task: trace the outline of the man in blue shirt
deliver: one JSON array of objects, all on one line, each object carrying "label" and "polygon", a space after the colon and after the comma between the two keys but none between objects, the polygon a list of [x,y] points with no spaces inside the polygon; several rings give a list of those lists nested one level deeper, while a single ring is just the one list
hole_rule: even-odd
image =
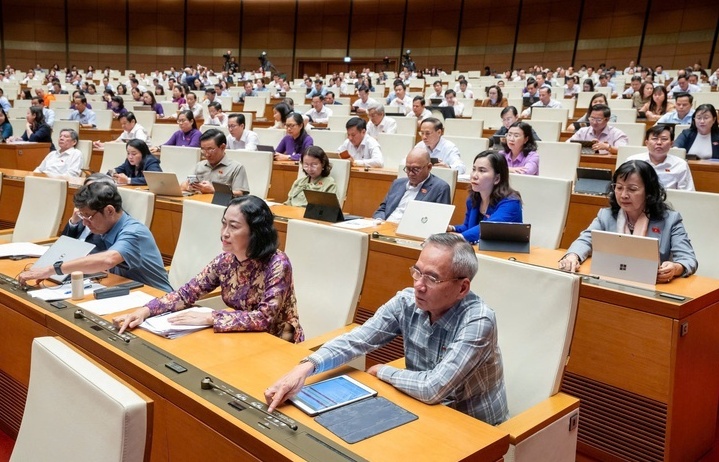
[{"label": "man in blue shirt", "polygon": [[21,284],[29,280],[43,280],[55,274],[62,275],[77,271],[88,273],[108,271],[168,292],[172,290],[167,277],[159,250],[149,229],[144,225],[128,215],[122,208],[122,200],[115,185],[105,182],[94,182],[80,188],[74,196],[74,204],[83,225],[89,229],[91,233],[100,237],[106,250],[72,260],[55,262],[53,266],[32,269],[21,273],[18,278]]},{"label": "man in blue shirt", "polygon": [[693,97],[692,94],[680,92],[675,95],[675,110],[665,114],[658,120],[656,124],[664,124],[668,123],[673,124],[684,124],[688,125],[691,124],[694,112],[692,108]]},{"label": "man in blue shirt", "polygon": [[263,392],[271,412],[286,399],[297,394],[309,376],[332,369],[388,343],[399,335],[403,335],[406,370],[379,363],[366,371],[403,392],[427,404],[441,403],[495,426],[509,418],[501,352],[498,345],[495,314],[479,297],[470,291],[470,282],[476,273],[478,264],[474,250],[462,237],[454,234],[444,233],[430,236],[425,243],[418,260],[410,269],[415,287],[403,290],[384,305],[363,325],[326,343],[318,350],[302,360],[298,365]]},{"label": "man in blue shirt", "polygon": [[81,127],[87,127],[91,128],[96,126],[96,115],[91,109],[87,108],[87,99],[83,96],[79,96],[74,99],[75,106],[75,110],[70,114],[70,120],[75,120],[79,121]]}]

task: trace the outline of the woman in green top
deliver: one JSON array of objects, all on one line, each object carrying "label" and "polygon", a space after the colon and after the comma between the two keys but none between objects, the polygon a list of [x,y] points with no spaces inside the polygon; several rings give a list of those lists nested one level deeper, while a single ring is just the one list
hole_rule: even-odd
[{"label": "woman in green top", "polygon": [[308,204],[303,191],[307,190],[336,193],[337,189],[334,178],[329,176],[332,167],[326,154],[322,148],[318,146],[311,146],[302,154],[300,160],[305,176],[296,180],[293,184],[288,194],[288,200],[283,204],[287,205],[304,207]]}]

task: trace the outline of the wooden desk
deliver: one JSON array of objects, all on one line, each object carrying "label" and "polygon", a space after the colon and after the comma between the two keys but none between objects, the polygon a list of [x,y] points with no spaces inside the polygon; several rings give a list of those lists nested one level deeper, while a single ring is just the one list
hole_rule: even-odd
[{"label": "wooden desk", "polygon": [[[31,171],[7,169],[2,168],[0,171],[3,175],[2,187],[2,191],[0,195],[0,229],[4,229],[13,228],[17,220],[21,206],[24,193],[25,176],[35,176],[46,177],[46,174],[36,173]],[[76,186],[68,185],[65,208],[59,227],[58,234],[60,233],[72,214],[73,210],[73,197]]]},{"label": "wooden desk", "polygon": [[[101,335],[81,328],[85,321],[73,319],[72,311],[46,310],[22,299],[8,290],[0,290],[0,382],[3,386],[3,398],[0,402],[0,428],[14,436],[18,430],[29,379],[31,341],[36,336],[59,335],[155,401],[151,425],[150,456],[151,461],[206,460],[230,461],[239,460],[276,461],[305,460],[267,436],[268,431],[245,423],[231,407],[216,405],[204,398],[209,394],[216,395],[215,391],[203,391],[193,378],[208,375],[252,396],[261,397],[265,388],[310,352],[302,344],[294,345],[264,333],[215,334],[209,329],[171,341],[136,329],[134,333],[149,345],[144,356],[133,356],[133,346],[107,340],[108,334]],[[307,428],[367,460],[396,460],[406,457],[426,461],[454,460],[500,461],[508,448],[508,435],[496,428],[441,405],[429,406],[414,400],[365,373],[344,368],[334,373],[346,372],[377,390],[380,394],[419,416],[418,420],[352,445],[345,443],[291,405],[282,406],[280,410],[301,425],[296,438],[305,437]],[[169,357],[191,368],[188,374],[177,376],[161,365]],[[2,261],[0,272],[15,275],[27,262]],[[153,364],[151,359],[158,355],[163,357],[161,363]],[[148,293],[157,293],[154,289],[142,288]],[[319,380],[329,374],[323,374],[312,380]]]},{"label": "wooden desk", "polygon": [[120,129],[112,128],[107,130],[103,130],[94,128],[81,127],[79,135],[80,139],[85,140],[106,142],[113,141],[119,137],[123,132],[121,128]]},{"label": "wooden desk", "polygon": [[17,169],[21,170],[32,171],[39,166],[50,151],[50,143],[0,143],[0,168],[5,169]]}]

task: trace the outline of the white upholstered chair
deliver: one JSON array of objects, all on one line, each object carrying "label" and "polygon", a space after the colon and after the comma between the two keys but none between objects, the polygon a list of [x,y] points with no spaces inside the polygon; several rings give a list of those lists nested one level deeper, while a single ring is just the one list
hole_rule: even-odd
[{"label": "white upholstered chair", "polygon": [[576,169],[579,165],[581,156],[581,145],[577,143],[552,142],[541,141],[537,143],[537,151],[540,160],[539,165],[539,176],[550,178],[559,178],[574,181],[576,174]]},{"label": "white upholstered chair", "polygon": [[378,135],[377,140],[381,147],[384,161],[384,168],[394,170],[401,164],[403,164],[406,157],[415,144],[415,139],[414,135],[402,134],[392,134],[382,133]]},{"label": "white upholstered chair", "polygon": [[237,161],[244,166],[246,172],[251,194],[266,200],[270,185],[273,161],[273,153],[264,151],[234,150],[226,150],[226,157]]},{"label": "white upholstered chair", "polygon": [[489,145],[489,140],[486,138],[471,137],[463,136],[445,136],[446,140],[453,142],[458,148],[460,152],[460,156],[465,166],[465,174],[471,174],[473,162],[476,155],[488,149]]},{"label": "white upholstered chair", "polygon": [[138,189],[123,187],[117,188],[122,199],[122,208],[131,216],[149,228],[151,224],[154,213],[155,195],[151,192]]},{"label": "white upholstered chair", "polygon": [[110,170],[113,170],[124,163],[127,157],[126,144],[121,142],[109,142],[104,144],[102,159],[100,170],[101,173],[106,173]]},{"label": "white upholstered chair", "polygon": [[200,160],[201,155],[200,148],[175,146],[162,146],[161,150],[160,163],[163,172],[171,172],[176,174],[179,183],[182,183],[188,176],[194,173],[196,165]]},{"label": "white upholstered chair", "polygon": [[[178,129],[177,125],[166,124],[157,124],[153,127],[151,135],[151,145],[156,146],[160,146],[169,140],[172,136]],[[148,129],[143,124],[142,126]],[[140,113],[138,112],[136,115]]]},{"label": "white upholstered chair", "polygon": [[[308,339],[347,325],[352,322],[361,290],[365,272],[368,252],[368,234],[300,220],[288,220],[285,251],[291,261],[300,322]],[[315,242],[319,245],[308,245],[308,242]],[[321,290],[317,285],[318,281],[322,282]]]},{"label": "white upholstered chair", "polygon": [[325,130],[312,130],[309,134],[313,140],[313,144],[322,148],[323,150],[331,152],[337,152],[338,149],[348,137],[345,129],[341,131]]},{"label": "white upholstered chair", "polygon": [[612,123],[611,125],[616,128],[620,130],[626,134],[628,138],[628,145],[633,146],[644,146],[646,127],[645,123]]},{"label": "white upholstered chair", "polygon": [[[453,169],[441,167],[432,167],[431,173],[443,180],[449,185],[450,189],[450,198],[454,197],[454,195],[456,188],[458,176],[458,171]],[[398,173],[397,177],[402,178],[407,177],[407,173],[403,170],[405,166],[404,163],[398,167]]]},{"label": "white upholstered chair", "polygon": [[530,244],[536,246],[553,249],[558,249],[565,226],[571,194],[572,181],[567,179],[547,178],[529,175],[510,174],[510,183],[513,188],[520,192],[522,198],[523,222],[532,224]]},{"label": "white upholstered chair", "polygon": [[[574,461],[576,457],[577,427],[579,400],[559,392],[563,371],[569,356],[577,309],[580,281],[579,276],[541,267],[478,254],[479,270],[470,287],[496,312],[498,340],[502,355],[510,419],[497,427],[510,433],[510,449],[503,460],[522,462],[545,460],[564,462]],[[517,281],[522,281],[522,290],[517,291]]]},{"label": "white upholstered chair", "polygon": [[25,180],[23,199],[14,229],[3,230],[0,234],[0,239],[12,242],[20,242],[42,240],[57,236],[61,218],[64,211],[67,192],[67,182],[61,179],[27,176]]},{"label": "white upholstered chair", "polygon": [[482,137],[483,131],[484,121],[476,119],[463,119],[451,118],[444,121],[444,136],[457,136],[475,138]]},{"label": "white upholstered chair", "polygon": [[10,460],[14,462],[39,461],[72,462],[98,460],[110,462],[142,462],[149,453],[148,434],[152,413],[153,402],[139,394],[119,379],[66,343],[54,337],[38,337],[33,340],[28,394],[20,429]]}]

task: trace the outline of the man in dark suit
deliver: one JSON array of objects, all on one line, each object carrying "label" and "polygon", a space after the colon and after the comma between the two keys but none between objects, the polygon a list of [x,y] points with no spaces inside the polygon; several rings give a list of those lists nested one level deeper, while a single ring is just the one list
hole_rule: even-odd
[{"label": "man in dark suit", "polygon": [[431,174],[432,164],[429,154],[426,149],[414,147],[407,156],[405,170],[407,177],[396,179],[392,184],[384,200],[372,217],[393,222],[400,222],[407,205],[412,200],[418,200],[438,203],[451,204],[450,189],[448,184],[441,179]]}]

